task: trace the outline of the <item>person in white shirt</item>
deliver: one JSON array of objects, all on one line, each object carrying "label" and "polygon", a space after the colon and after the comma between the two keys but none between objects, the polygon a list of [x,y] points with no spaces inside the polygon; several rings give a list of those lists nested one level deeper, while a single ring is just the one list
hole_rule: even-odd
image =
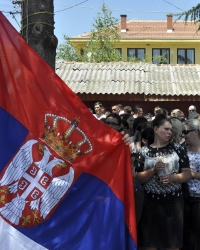
[{"label": "person in white shirt", "polygon": [[96,114],[93,115],[99,120],[102,118],[106,118],[106,116],[107,115],[103,114],[102,106],[103,108],[103,106],[101,102],[96,102],[94,105],[94,109]]},{"label": "person in white shirt", "polygon": [[122,104],[118,104],[117,106],[118,106],[120,110],[119,115],[124,114],[124,109]]}]

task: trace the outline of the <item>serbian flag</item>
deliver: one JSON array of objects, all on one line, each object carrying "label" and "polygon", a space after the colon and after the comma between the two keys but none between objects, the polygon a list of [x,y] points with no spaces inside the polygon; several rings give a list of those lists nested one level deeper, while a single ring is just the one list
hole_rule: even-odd
[{"label": "serbian flag", "polygon": [[67,249],[87,250],[102,249],[111,250],[136,249],[136,228],[134,198],[129,148],[122,140],[122,135],[96,119],[81,101],[40,57],[32,50],[0,12],[0,160],[0,249],[11,250],[31,249],[35,250],[40,249],[63,250]]}]

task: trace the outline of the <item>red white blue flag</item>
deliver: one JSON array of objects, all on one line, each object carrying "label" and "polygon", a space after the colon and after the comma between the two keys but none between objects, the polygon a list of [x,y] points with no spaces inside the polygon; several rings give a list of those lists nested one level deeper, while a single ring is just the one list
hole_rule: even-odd
[{"label": "red white blue flag", "polygon": [[0,249],[10,250],[15,249],[47,249],[58,250],[69,249],[86,250],[102,249],[111,250],[136,249],[136,230],[134,198],[129,149],[122,141],[121,134],[116,132],[95,118],[81,101],[40,57],[26,43],[0,12],[0,166]]}]

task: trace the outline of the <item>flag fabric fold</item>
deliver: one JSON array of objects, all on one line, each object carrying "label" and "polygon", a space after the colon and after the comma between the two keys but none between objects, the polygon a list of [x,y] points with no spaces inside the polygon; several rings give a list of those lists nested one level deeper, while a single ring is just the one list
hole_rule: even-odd
[{"label": "flag fabric fold", "polygon": [[0,243],[0,249],[35,249],[61,249],[94,250],[92,249],[129,250],[136,249],[136,229],[134,196],[130,160],[129,147],[124,145],[121,134],[116,132],[95,118],[81,101],[40,57],[29,46],[11,25],[5,17],[0,12],[0,83],[1,87],[0,96],[0,153],[1,157],[0,168],[0,237],[4,239]]}]

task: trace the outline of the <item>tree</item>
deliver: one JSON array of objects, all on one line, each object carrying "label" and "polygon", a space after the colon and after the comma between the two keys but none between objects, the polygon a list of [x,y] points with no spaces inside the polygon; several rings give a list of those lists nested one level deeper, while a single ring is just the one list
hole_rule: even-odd
[{"label": "tree", "polygon": [[82,56],[78,54],[76,50],[73,46],[71,42],[69,37],[65,35],[64,36],[65,43],[64,44],[60,44],[58,48],[57,57],[59,59],[61,59],[65,61],[82,61]]},{"label": "tree", "polygon": [[[181,19],[183,16],[186,23],[189,20],[193,21],[195,23],[199,23],[200,21],[200,3],[199,3],[194,7],[193,7],[189,10],[181,13],[181,14],[178,15],[178,19]],[[200,29],[200,25],[198,29],[199,31]]]},{"label": "tree", "polygon": [[54,11],[53,0],[44,0],[40,1],[31,0],[27,1],[22,1],[22,24],[21,33],[23,37],[27,42],[55,71],[55,65],[56,49],[58,41],[54,33]]},{"label": "tree", "polygon": [[94,19],[94,22],[92,31],[90,37],[90,39],[85,50],[85,54],[91,53],[90,54],[90,61],[101,62],[118,61],[122,58],[121,57],[119,53],[115,48],[114,44],[120,40],[120,36],[118,34],[119,28],[117,24],[118,24],[118,20],[113,17],[112,16],[112,12],[106,7],[104,3],[103,4],[101,9],[102,13],[97,13],[97,18]]},{"label": "tree", "polygon": [[[61,44],[58,49],[57,58],[60,59],[64,59],[68,61],[72,59],[77,59],[77,61],[96,62],[102,62],[119,61],[121,60],[121,56],[115,48],[115,43],[119,41],[120,37],[118,34],[119,29],[118,25],[118,20],[112,17],[112,12],[107,8],[103,2],[100,13],[97,13],[97,17],[94,20],[94,24],[92,24],[92,29],[89,40],[84,49],[84,53],[81,57],[73,47],[69,38],[65,42],[65,44]],[[66,39],[66,35],[65,38]]]}]

